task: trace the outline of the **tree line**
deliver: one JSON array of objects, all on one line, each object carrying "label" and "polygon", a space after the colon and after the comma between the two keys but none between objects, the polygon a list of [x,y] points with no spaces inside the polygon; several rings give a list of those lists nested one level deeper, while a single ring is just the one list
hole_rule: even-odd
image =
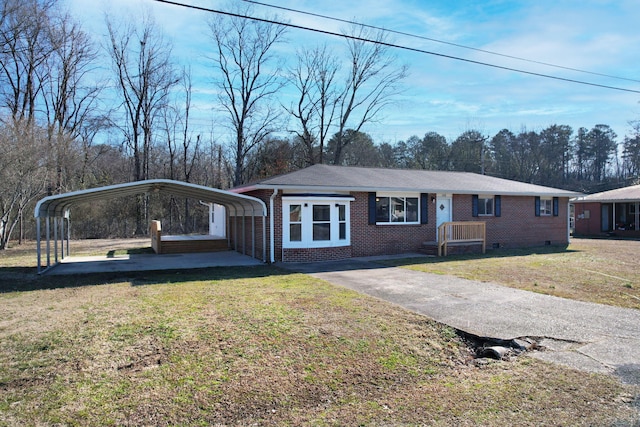
[{"label": "tree line", "polygon": [[[385,110],[406,86],[407,66],[400,64],[385,43],[371,43],[364,40],[386,41],[386,34],[355,25],[344,30],[347,37],[338,44],[302,47],[286,65],[278,53],[288,34],[285,26],[218,14],[207,21],[209,33],[201,48],[210,65],[210,80],[219,121],[216,128],[193,124],[194,76],[190,66],[178,66],[170,44],[150,14],[128,22],[105,18],[106,40],[96,40],[55,0],[1,0],[0,13],[0,249],[4,249],[13,235],[19,240],[33,237],[33,205],[43,196],[117,183],[156,178],[169,178],[223,189],[319,163],[345,165],[468,171],[551,186],[589,191],[618,186],[637,178],[640,165],[640,122],[634,122],[630,134],[621,141],[607,124],[574,130],[565,125],[553,125],[541,130],[501,131],[492,136],[470,129],[451,141],[433,131],[394,143],[375,141],[366,133],[367,124],[382,119]],[[145,235],[150,218],[161,218],[167,232],[186,233],[206,230],[206,209],[195,201],[141,194],[137,199],[92,204],[73,211],[73,233],[76,238]],[[251,15],[251,9],[235,5],[237,15]]]}]

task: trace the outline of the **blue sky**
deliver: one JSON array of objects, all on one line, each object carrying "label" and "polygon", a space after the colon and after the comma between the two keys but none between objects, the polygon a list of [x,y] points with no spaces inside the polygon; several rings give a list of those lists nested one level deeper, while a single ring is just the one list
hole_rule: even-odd
[{"label": "blue sky", "polygon": [[[523,1],[387,0],[357,1],[263,0],[268,3],[381,27],[511,56],[609,75],[640,80],[640,9],[636,0],[549,0]],[[521,129],[540,130],[552,124],[567,124],[576,129],[601,124],[609,124],[621,139],[631,131],[628,121],[640,119],[640,93],[631,93],[532,76],[420,53],[397,50],[398,62],[408,64],[410,74],[404,84],[406,89],[385,112],[380,122],[363,128],[375,141],[392,143],[431,131],[437,132],[452,140],[466,130],[476,129],[491,137],[504,127],[518,133]],[[72,14],[97,41],[104,44],[106,32],[104,17],[106,12],[115,20],[126,19],[149,10],[171,44],[178,62],[191,64],[194,75],[195,124],[207,129],[220,121],[213,109],[216,99],[212,82],[211,43],[206,22],[208,14],[147,0],[65,0]],[[412,37],[392,35],[393,43],[414,48],[527,71],[640,91],[640,83],[561,69]],[[314,46],[325,43],[340,50],[345,43],[339,38],[296,30],[288,32],[288,43],[279,48],[286,59],[300,45]],[[345,25],[334,21],[256,6],[256,15],[277,13],[294,24],[340,32]],[[205,0],[185,0],[182,2],[217,9],[226,9],[229,1]]]}]

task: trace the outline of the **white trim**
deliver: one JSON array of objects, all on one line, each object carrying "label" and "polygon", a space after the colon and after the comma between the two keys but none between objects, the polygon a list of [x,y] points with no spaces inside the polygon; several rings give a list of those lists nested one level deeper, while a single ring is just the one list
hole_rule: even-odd
[{"label": "white trim", "polygon": [[414,192],[376,192],[376,204],[379,198],[400,198],[404,199],[405,207],[405,216],[406,214],[406,199],[411,198],[417,200],[417,217],[416,221],[377,221],[377,214],[376,217],[376,225],[385,226],[419,225],[420,225],[421,211],[421,194]]},{"label": "white trim", "polygon": [[[495,195],[490,195],[486,194],[488,195],[478,195],[478,217],[494,217],[495,215]],[[485,200],[487,199],[491,199],[492,201],[492,214],[480,213],[480,200]]]},{"label": "white trim", "polygon": [[[328,197],[312,196],[308,197],[302,196],[283,196],[282,205],[282,245],[283,249],[291,249],[296,248],[300,249],[315,248],[342,247],[350,245],[350,202],[356,200],[352,197]],[[319,241],[313,240],[313,207],[316,205],[330,205],[330,240],[325,240]],[[289,219],[290,205],[301,205],[301,241],[290,241],[290,224]],[[335,209],[338,205],[345,206],[346,234],[346,238],[341,240],[339,237],[339,209]]]},{"label": "white trim", "polygon": [[[543,217],[553,216],[553,198],[551,197],[540,197],[540,216]],[[545,213],[543,213],[543,201],[549,201],[550,203],[550,208],[549,213],[546,213],[546,209],[545,208]]]},{"label": "white trim", "polygon": [[274,216],[275,218],[274,209],[274,200],[278,193],[278,189],[276,187],[271,195],[269,200],[270,204],[269,210],[270,232],[270,262],[275,264],[275,253],[274,255],[275,248],[274,225]]},{"label": "white trim", "polygon": [[283,201],[298,200],[303,200],[308,202],[311,201],[346,201],[350,202],[355,201],[355,198],[351,196],[347,197],[343,197],[337,196],[339,197],[329,196],[307,196],[283,195],[282,198]]}]

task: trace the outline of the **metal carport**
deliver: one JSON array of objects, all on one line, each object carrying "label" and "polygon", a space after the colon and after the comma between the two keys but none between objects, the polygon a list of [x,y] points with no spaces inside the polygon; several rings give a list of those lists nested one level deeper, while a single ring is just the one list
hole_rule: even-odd
[{"label": "metal carport", "polygon": [[235,218],[234,242],[236,250],[238,249],[238,220],[242,217],[242,227],[241,231],[243,252],[246,256],[245,226],[247,217],[251,215],[252,249],[252,257],[255,257],[256,238],[255,225],[256,216],[262,217],[262,249],[263,262],[266,262],[266,223],[267,209],[265,203],[261,200],[253,197],[204,186],[178,181],[162,179],[154,179],[113,185],[45,197],[36,204],[34,215],[36,219],[37,235],[37,257],[38,273],[42,272],[41,261],[42,257],[41,242],[42,230],[40,221],[44,218],[46,238],[46,265],[47,269],[51,268],[51,233],[53,229],[54,255],[54,263],[59,263],[58,252],[59,244],[62,259],[69,255],[70,223],[70,209],[74,204],[154,192],[168,193],[176,196],[196,199],[208,203],[215,203],[225,206],[227,214],[227,221],[228,225],[231,217]]}]

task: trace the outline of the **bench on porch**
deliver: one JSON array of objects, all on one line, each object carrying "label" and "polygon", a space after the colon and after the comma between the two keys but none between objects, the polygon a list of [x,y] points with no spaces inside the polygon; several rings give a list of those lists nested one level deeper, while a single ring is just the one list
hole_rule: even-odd
[{"label": "bench on porch", "polygon": [[462,221],[458,222],[445,222],[438,227],[438,256],[447,256],[449,246],[468,245],[481,244],[483,255],[486,251],[486,223],[473,221]]},{"label": "bench on porch", "polygon": [[150,226],[151,246],[156,254],[194,253],[197,252],[210,252],[225,251],[229,249],[227,239],[222,237],[210,235],[162,235],[161,221],[153,220]]}]

